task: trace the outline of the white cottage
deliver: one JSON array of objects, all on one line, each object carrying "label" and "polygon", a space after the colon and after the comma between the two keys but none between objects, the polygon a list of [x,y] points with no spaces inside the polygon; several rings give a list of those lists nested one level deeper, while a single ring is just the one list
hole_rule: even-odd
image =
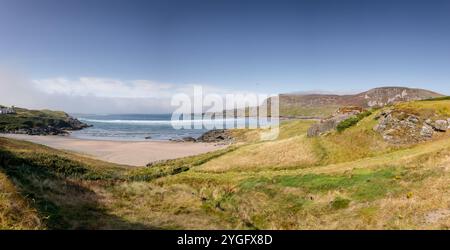
[{"label": "white cottage", "polygon": [[15,112],[14,107],[0,107],[0,114],[14,114]]}]

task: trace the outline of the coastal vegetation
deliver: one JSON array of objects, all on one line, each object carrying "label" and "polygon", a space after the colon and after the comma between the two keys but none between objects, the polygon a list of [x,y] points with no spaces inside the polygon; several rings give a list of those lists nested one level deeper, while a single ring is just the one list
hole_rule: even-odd
[{"label": "coastal vegetation", "polygon": [[55,134],[64,134],[66,130],[78,130],[87,127],[87,125],[70,116],[66,113],[61,111],[41,110],[31,110],[15,107],[14,109],[14,113],[6,114],[0,114],[0,132],[7,133],[35,134],[39,135]]},{"label": "coastal vegetation", "polygon": [[450,99],[428,101],[412,101],[388,106],[360,116],[357,120],[340,132],[334,131],[318,137],[306,137],[306,131],[316,121],[306,120],[293,120],[282,122],[280,129],[280,135],[276,141],[258,141],[259,130],[234,130],[235,143],[224,149],[195,156],[158,162],[135,168],[95,160],[88,157],[12,139],[0,138],[0,227],[19,229],[268,229],[447,229],[450,225],[450,213],[448,209],[450,194],[448,187],[450,180],[450,132],[436,132],[430,140],[409,144],[392,144],[374,129],[380,122],[379,116],[389,111],[416,115],[420,120],[431,117],[441,119],[450,117]]}]

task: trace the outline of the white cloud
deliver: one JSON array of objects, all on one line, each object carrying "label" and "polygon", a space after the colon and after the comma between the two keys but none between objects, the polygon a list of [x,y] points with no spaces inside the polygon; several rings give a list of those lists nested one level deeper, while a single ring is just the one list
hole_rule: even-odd
[{"label": "white cloud", "polygon": [[155,98],[169,95],[173,86],[172,84],[158,83],[146,80],[124,81],[113,79],[89,77],[82,77],[76,80],[72,80],[65,78],[54,78],[35,80],[33,82],[35,87],[47,94],[60,94],[74,96],[90,96],[110,98]]},{"label": "white cloud", "polygon": [[[170,101],[173,95],[177,93],[184,93],[192,97],[194,84],[183,84],[161,83],[148,80],[134,80],[126,81],[117,79],[90,77],[82,77],[75,79],[70,79],[61,77],[44,79],[30,80],[21,75],[0,69],[0,104],[20,106],[25,108],[42,109],[46,108],[50,109],[61,110],[72,113],[171,113],[176,107],[170,106]],[[204,94],[212,93],[220,95],[242,93],[249,93],[236,90],[230,90],[206,84],[195,84],[202,86]]]}]

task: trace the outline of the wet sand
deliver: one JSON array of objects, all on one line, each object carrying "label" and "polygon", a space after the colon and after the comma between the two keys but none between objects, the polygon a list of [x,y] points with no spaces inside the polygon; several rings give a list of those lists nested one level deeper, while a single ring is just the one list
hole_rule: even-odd
[{"label": "wet sand", "polygon": [[0,134],[0,136],[28,141],[48,146],[53,148],[70,151],[93,157],[94,158],[110,162],[134,166],[143,166],[151,162],[188,156],[195,155],[212,151],[225,147],[226,146],[209,143],[177,142],[165,141],[115,141],[97,140],[79,139],[68,136],[37,136],[14,134]]}]

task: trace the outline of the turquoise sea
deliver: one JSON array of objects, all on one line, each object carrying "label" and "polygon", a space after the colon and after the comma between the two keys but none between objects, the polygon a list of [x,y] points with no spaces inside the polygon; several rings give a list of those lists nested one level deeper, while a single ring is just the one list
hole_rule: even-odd
[{"label": "turquoise sea", "polygon": [[[161,140],[180,139],[184,137],[190,137],[197,138],[209,130],[203,126],[201,129],[188,128],[180,129],[175,129],[171,124],[189,124],[202,123],[199,117],[193,117],[192,120],[171,122],[172,114],[126,114],[100,115],[72,114],[79,120],[92,126],[92,127],[77,131],[72,132],[71,136],[76,138],[85,139],[112,140],[140,141],[147,140]],[[215,121],[215,123],[222,122],[227,128],[231,128],[235,125],[254,124],[258,122],[254,119],[228,119],[220,121]]]}]

